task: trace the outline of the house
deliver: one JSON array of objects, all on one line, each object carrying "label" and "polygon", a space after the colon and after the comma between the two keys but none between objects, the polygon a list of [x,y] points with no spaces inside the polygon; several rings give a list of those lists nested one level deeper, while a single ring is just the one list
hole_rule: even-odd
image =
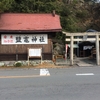
[{"label": "house", "polygon": [[[56,33],[62,31],[62,28],[60,24],[60,16],[54,13],[46,14],[36,14],[30,13],[32,14],[26,13],[2,13],[4,14],[0,14],[0,61],[11,60],[27,60],[28,52],[28,48],[42,48],[42,58],[45,60],[51,60],[52,58],[52,49],[53,45],[52,38],[55,37]],[[17,55],[17,59],[16,57]]]}]

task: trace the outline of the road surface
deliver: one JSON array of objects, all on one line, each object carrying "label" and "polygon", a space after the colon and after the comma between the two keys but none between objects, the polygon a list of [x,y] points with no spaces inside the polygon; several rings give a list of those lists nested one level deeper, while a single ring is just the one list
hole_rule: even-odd
[{"label": "road surface", "polygon": [[[42,72],[41,71],[41,69],[33,69],[34,68],[26,69],[28,68],[24,69],[1,69],[0,72],[0,100],[100,100],[100,67],[99,67],[93,66],[95,67],[84,67],[66,68],[54,68],[47,69],[46,70],[49,74],[40,75],[44,73]],[[43,68],[42,71],[45,70]]]}]

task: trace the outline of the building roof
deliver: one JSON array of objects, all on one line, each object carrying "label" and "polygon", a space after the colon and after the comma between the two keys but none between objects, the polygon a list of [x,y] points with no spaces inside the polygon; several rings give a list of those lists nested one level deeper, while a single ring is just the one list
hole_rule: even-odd
[{"label": "building roof", "polygon": [[99,32],[93,29],[89,29],[85,32]]},{"label": "building roof", "polygon": [[28,14],[24,13],[3,13],[5,14],[0,14],[0,31],[32,31],[36,32],[41,31],[48,31],[46,32],[51,31],[55,32],[57,31],[61,31],[62,28],[61,28],[59,15],[47,14],[32,14],[26,13]]}]

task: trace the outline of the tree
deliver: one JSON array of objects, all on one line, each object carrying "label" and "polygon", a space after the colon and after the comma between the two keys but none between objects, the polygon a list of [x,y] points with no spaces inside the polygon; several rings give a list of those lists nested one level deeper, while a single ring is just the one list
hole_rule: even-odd
[{"label": "tree", "polygon": [[63,2],[67,4],[71,4],[74,0],[63,0]]},{"label": "tree", "polygon": [[0,13],[8,11],[12,6],[12,5],[14,2],[14,0],[1,0],[0,3]]}]

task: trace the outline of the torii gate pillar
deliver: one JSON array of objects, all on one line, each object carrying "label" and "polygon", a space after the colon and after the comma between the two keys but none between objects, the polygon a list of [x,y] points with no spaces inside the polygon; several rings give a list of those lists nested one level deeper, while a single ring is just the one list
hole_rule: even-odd
[{"label": "torii gate pillar", "polygon": [[73,65],[73,36],[71,36],[70,39],[71,40],[70,45],[70,65]]},{"label": "torii gate pillar", "polygon": [[97,65],[99,65],[99,35],[96,35],[96,57]]}]

